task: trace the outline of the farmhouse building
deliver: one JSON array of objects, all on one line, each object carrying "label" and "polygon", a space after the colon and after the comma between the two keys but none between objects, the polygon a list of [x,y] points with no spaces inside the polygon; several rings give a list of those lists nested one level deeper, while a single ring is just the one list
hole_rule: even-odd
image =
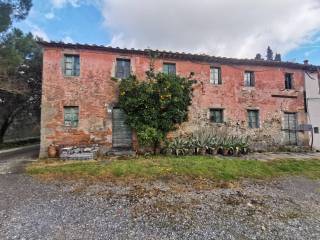
[{"label": "farmhouse building", "polygon": [[117,108],[119,79],[127,77],[131,74],[136,75],[138,79],[145,79],[145,73],[150,67],[150,52],[157,56],[154,63],[155,70],[193,78],[195,80],[192,104],[190,108],[188,121],[180,125],[177,130],[172,136],[184,133],[189,133],[201,127],[209,126],[219,129],[224,129],[234,134],[240,134],[249,135],[252,143],[252,148],[265,150],[284,145],[292,145],[305,146],[309,145],[309,132],[297,131],[299,125],[308,123],[305,101],[304,86],[306,71],[315,71],[315,66],[288,62],[226,58],[203,55],[146,50],[124,49],[92,45],[69,44],[54,42],[41,42],[43,49],[43,79],[41,133],[41,148],[40,157],[46,157],[49,144],[66,145],[97,144],[106,150],[120,147],[138,149],[137,142],[134,133],[126,126],[124,113]]},{"label": "farmhouse building", "polygon": [[310,141],[310,145],[312,145],[315,149],[320,150],[320,135],[319,131],[320,125],[320,83],[319,72],[311,69],[307,70],[309,71],[305,71],[305,82],[306,96],[306,100],[307,116],[308,122],[312,127],[312,133]]}]

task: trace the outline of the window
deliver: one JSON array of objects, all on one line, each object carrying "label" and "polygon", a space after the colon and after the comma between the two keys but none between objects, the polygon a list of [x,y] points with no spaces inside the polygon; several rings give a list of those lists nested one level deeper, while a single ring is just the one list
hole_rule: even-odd
[{"label": "window", "polygon": [[117,59],[116,62],[116,72],[115,77],[121,79],[125,79],[129,77],[131,72],[131,68],[130,59]]},{"label": "window", "polygon": [[217,85],[222,84],[221,75],[221,68],[215,67],[211,67],[210,70],[210,83],[215,84],[213,85]]},{"label": "window", "polygon": [[79,76],[80,74],[80,56],[78,55],[65,54],[64,57],[64,75],[67,76]]},{"label": "window", "polygon": [[251,128],[259,128],[259,111],[257,110],[248,110],[248,127]]},{"label": "window", "polygon": [[297,145],[297,117],[296,113],[284,113],[283,132],[284,130],[284,143],[288,145]]},{"label": "window", "polygon": [[319,134],[319,127],[314,127],[314,132],[315,134]]},{"label": "window", "polygon": [[170,74],[176,74],[176,64],[174,63],[164,63],[163,66],[163,73]]},{"label": "window", "polygon": [[285,76],[285,89],[293,89],[293,74],[291,73],[286,73]]},{"label": "window", "polygon": [[254,87],[255,85],[255,83],[254,72],[250,71],[245,71],[244,77],[245,85],[245,86],[250,87]]},{"label": "window", "polygon": [[223,109],[210,109],[210,121],[214,123],[223,123]]},{"label": "window", "polygon": [[64,125],[67,126],[72,127],[76,127],[78,126],[79,118],[79,107],[75,106],[66,106],[68,107],[64,107]]}]

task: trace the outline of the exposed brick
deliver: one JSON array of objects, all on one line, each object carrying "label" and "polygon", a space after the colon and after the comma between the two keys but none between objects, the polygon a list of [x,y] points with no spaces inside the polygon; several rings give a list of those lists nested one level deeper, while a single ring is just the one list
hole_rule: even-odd
[{"label": "exposed brick", "polygon": [[[163,62],[176,62],[177,74],[188,77],[191,71],[195,73],[194,78],[198,81],[194,86],[193,101],[189,114],[189,121],[181,125],[175,133],[169,135],[173,136],[183,133],[188,133],[201,126],[211,126],[224,129],[232,133],[250,135],[257,148],[264,148],[280,144],[283,140],[283,132],[281,131],[283,112],[298,112],[298,123],[307,123],[304,111],[303,86],[304,78],[303,70],[269,66],[220,65],[222,70],[222,85],[213,85],[209,83],[210,67],[209,63],[169,59],[156,59],[155,64],[156,71],[162,71]],[[45,157],[47,153],[47,148],[51,143],[58,144],[76,144],[83,143],[98,144],[110,148],[112,144],[112,122],[110,109],[116,105],[118,97],[118,83],[111,79],[115,71],[115,62],[118,57],[130,58],[133,72],[140,79],[145,79],[145,71],[149,70],[150,59],[146,56],[142,55],[80,49],[65,49],[50,47],[44,47],[44,54],[41,134],[41,157]],[[80,54],[80,60],[81,68],[79,77],[64,77],[62,70],[63,53],[75,53]],[[79,126],[75,129],[64,126],[63,106],[79,106]],[[248,108],[260,109],[260,129],[247,129],[247,112]],[[224,113],[226,124],[213,124],[209,122],[208,116],[209,108],[215,107],[224,108]],[[255,88],[249,88],[244,86],[244,70],[255,71]],[[294,90],[284,90],[284,75],[287,71],[294,74]],[[308,142],[308,134],[299,133],[299,144],[303,145]],[[134,147],[137,149],[136,136],[134,136]]]}]

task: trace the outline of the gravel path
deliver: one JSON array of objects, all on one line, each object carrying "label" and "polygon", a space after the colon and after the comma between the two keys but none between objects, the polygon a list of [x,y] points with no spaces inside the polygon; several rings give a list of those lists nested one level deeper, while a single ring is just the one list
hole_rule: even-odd
[{"label": "gravel path", "polygon": [[22,174],[0,175],[0,239],[131,239],[305,239],[320,239],[320,182],[298,177],[279,180],[267,183],[247,181],[240,184],[230,184],[225,188],[209,186],[212,183],[200,182],[194,182],[188,185],[182,181],[176,183],[161,181],[150,183],[104,183],[93,185],[82,183],[44,183]]},{"label": "gravel path", "polygon": [[35,144],[35,145],[26,146],[18,148],[11,149],[5,150],[0,150],[0,175],[5,174],[15,173],[19,173],[23,172],[25,164],[31,161],[33,161],[37,159],[39,154],[39,144]]}]

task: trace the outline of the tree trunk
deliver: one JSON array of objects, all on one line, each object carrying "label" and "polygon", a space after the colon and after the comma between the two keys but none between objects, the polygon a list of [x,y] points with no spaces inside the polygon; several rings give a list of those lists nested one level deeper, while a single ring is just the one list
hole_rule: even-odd
[{"label": "tree trunk", "polygon": [[159,144],[159,141],[155,141],[153,145],[153,152],[155,156],[157,153],[158,148]]},{"label": "tree trunk", "polygon": [[1,126],[0,129],[0,144],[2,144],[4,140],[4,136],[6,132],[10,125],[9,117],[8,119],[7,117]]}]

